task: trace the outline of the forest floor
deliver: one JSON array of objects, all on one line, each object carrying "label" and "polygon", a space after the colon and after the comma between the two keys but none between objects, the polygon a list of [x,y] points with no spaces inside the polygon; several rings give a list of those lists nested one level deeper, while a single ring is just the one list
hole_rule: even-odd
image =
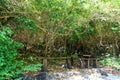
[{"label": "forest floor", "polygon": [[[48,70],[47,74],[48,74],[52,77],[45,79],[48,80],[120,80],[120,71],[118,71],[115,67],[109,66],[105,66],[101,68],[96,68],[82,69],[78,68],[77,65],[73,65],[75,66],[71,68],[73,69],[67,69],[62,67],[62,65],[58,64],[60,65],[55,66],[57,65],[50,65],[48,66]],[[40,73],[41,72],[35,72],[37,73],[32,73],[32,75],[36,75]]]},{"label": "forest floor", "polygon": [[75,67],[72,69],[57,68],[59,69],[52,68],[54,69],[49,72],[50,73],[54,75],[54,79],[52,80],[120,80],[120,71],[118,71],[115,67],[109,66],[105,66],[101,68],[97,68],[83,69],[75,68]]},{"label": "forest floor", "polygon": [[[65,66],[65,60],[60,60],[62,61],[58,60],[49,60],[48,65],[48,70],[47,74],[51,75],[51,78],[49,79],[48,77],[48,80],[116,80],[120,80],[120,71],[118,71],[115,67],[109,66],[104,66],[97,68],[81,69],[79,67],[78,61],[76,60],[73,67],[71,68],[73,69],[68,69],[63,67],[64,64]],[[40,74],[40,70],[36,72],[25,72],[25,74],[29,75],[34,77],[35,76]],[[34,60],[39,62],[41,61],[38,60]]]},{"label": "forest floor", "polygon": [[120,80],[120,72],[116,72],[115,70],[109,69],[110,70],[103,68],[95,68],[97,69],[93,68],[95,69],[74,69],[67,71],[54,73],[54,77],[56,77],[52,80]]}]

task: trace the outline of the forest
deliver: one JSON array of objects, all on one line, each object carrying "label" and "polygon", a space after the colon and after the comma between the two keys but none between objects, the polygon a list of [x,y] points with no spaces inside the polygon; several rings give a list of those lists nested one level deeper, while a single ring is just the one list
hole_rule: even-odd
[{"label": "forest", "polygon": [[57,58],[62,57],[71,57],[78,58],[75,56],[84,55],[91,55],[95,57],[95,58],[99,58],[102,65],[110,65],[116,67],[119,71],[120,69],[120,58],[119,60],[120,54],[120,0],[0,0],[0,80],[9,80],[13,77],[15,77],[19,74],[27,72],[32,72],[39,71],[42,65],[42,63],[39,59],[39,58],[44,57],[46,58],[51,57]]}]

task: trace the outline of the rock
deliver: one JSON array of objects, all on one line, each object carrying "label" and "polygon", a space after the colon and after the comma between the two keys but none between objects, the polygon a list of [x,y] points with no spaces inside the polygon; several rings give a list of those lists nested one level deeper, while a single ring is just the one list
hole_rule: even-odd
[{"label": "rock", "polygon": [[109,74],[107,78],[109,80],[120,80],[120,76],[116,76],[112,74]]},{"label": "rock", "polygon": [[40,72],[47,72],[47,68],[46,70],[45,66],[42,66]]},{"label": "rock", "polygon": [[54,76],[51,75],[46,72],[41,72],[41,73],[35,76],[34,79],[37,80],[54,80]]},{"label": "rock", "polygon": [[72,68],[71,60],[70,59],[66,59],[67,68],[69,69],[73,69]]},{"label": "rock", "polygon": [[86,75],[84,75],[83,77],[84,79],[88,79],[90,78]]},{"label": "rock", "polygon": [[[103,68],[98,68],[96,69],[82,69],[79,71],[74,70],[70,71],[63,72],[53,73],[53,74],[46,72],[41,72],[37,75],[33,77],[32,77],[28,75],[22,75],[24,74],[19,75],[19,78],[22,78],[19,80],[120,80],[120,76],[116,76],[108,73],[104,71],[106,70]],[[12,80],[17,80],[17,78],[13,79],[9,79]]]},{"label": "rock", "polygon": [[60,67],[67,69],[67,64],[64,64]]},{"label": "rock", "polygon": [[29,75],[25,75],[25,77],[21,80],[34,80],[34,78]]},{"label": "rock", "polygon": [[98,69],[99,73],[103,76],[108,76],[108,74],[104,71],[100,69]]},{"label": "rock", "polygon": [[22,80],[24,79],[25,75],[23,74],[19,74],[17,78],[18,78]]},{"label": "rock", "polygon": [[16,79],[25,80],[32,80],[32,77],[28,75],[20,74],[18,76],[11,79],[9,80],[18,80]]}]

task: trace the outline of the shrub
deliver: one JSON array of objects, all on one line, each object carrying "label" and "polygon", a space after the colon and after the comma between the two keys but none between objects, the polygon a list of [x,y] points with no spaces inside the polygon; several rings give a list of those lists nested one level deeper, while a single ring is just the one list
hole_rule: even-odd
[{"label": "shrub", "polygon": [[116,67],[119,71],[120,69],[120,59],[118,58],[116,58],[110,55],[107,55],[103,58],[102,58],[100,62],[105,66],[111,66]]},{"label": "shrub", "polygon": [[15,59],[21,55],[19,54],[18,54],[17,50],[23,47],[24,46],[20,43],[12,39],[11,37],[13,34],[13,33],[9,27],[3,26],[1,27],[0,28],[0,80],[10,79],[8,78],[15,76],[16,76],[16,75],[21,73],[22,72],[22,68],[23,62],[22,60],[17,61],[19,60]]}]

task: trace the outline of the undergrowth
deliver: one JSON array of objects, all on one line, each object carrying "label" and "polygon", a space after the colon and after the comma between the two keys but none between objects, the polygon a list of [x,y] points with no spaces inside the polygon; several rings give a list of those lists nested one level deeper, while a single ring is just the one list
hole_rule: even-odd
[{"label": "undergrowth", "polygon": [[112,66],[118,69],[119,71],[120,69],[120,58],[117,58],[113,56],[108,54],[109,55],[107,55],[99,61],[105,66]]}]

